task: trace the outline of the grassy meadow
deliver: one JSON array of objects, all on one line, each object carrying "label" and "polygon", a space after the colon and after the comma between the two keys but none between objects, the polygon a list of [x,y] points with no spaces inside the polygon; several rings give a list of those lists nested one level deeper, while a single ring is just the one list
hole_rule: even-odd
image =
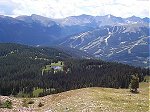
[{"label": "grassy meadow", "polygon": [[[17,112],[20,110],[30,112],[28,111],[37,112],[149,112],[150,101],[149,96],[150,93],[149,88],[150,86],[148,81],[140,83],[139,93],[135,94],[131,93],[129,89],[122,89],[104,88],[98,87],[86,88],[74,90],[69,91],[43,97],[35,98],[21,98],[7,97],[3,97],[1,96],[2,99],[7,100],[8,99],[12,101],[13,105],[13,109],[11,109],[12,112]],[[26,104],[26,107],[23,107],[23,101],[26,99],[28,101],[30,100],[34,102],[33,104]],[[11,111],[7,109],[0,109],[0,112],[9,112]],[[43,91],[40,89],[38,89],[34,91],[34,95],[37,95],[39,91]],[[42,103],[43,105],[42,107],[38,107],[39,103]]]}]

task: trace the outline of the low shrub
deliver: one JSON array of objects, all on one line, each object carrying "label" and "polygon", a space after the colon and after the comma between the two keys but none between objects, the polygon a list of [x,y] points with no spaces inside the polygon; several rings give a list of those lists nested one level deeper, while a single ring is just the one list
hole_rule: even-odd
[{"label": "low shrub", "polygon": [[1,101],[0,108],[5,108],[12,109],[12,102],[8,100],[6,100],[3,104]]},{"label": "low shrub", "polygon": [[45,105],[40,102],[38,105],[38,107],[41,107]]}]

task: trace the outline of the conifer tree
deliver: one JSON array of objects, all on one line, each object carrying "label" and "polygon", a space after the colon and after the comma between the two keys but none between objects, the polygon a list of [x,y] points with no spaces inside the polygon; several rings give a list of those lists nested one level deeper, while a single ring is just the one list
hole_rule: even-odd
[{"label": "conifer tree", "polygon": [[137,91],[138,93],[137,88],[139,88],[139,81],[138,74],[136,74],[132,76],[131,81],[130,88],[131,92],[137,93]]}]

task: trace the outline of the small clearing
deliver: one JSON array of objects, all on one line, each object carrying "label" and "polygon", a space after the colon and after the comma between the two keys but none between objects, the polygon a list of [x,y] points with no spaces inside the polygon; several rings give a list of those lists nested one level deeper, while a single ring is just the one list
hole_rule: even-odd
[{"label": "small clearing", "polygon": [[56,64],[55,62],[45,66],[46,67],[43,67],[42,71],[42,75],[45,70],[47,72],[50,71],[53,69],[55,70],[53,71],[63,71],[63,67],[64,65],[63,61],[58,61]]}]

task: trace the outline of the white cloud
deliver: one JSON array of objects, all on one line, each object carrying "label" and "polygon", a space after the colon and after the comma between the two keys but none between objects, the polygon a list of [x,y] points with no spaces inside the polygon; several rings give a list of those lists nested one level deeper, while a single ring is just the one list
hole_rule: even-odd
[{"label": "white cloud", "polygon": [[13,7],[11,14],[12,15],[25,15],[38,14],[44,16],[55,18],[61,18],[69,16],[79,15],[81,14],[98,15],[98,16],[101,15],[111,14],[116,16],[127,17],[131,16],[133,15],[142,17],[149,16],[149,5],[150,5],[149,1],[145,0],[1,0],[0,2],[0,6],[3,6],[3,8],[0,8],[0,12],[6,13],[4,14],[8,16],[7,11],[8,13],[7,9],[10,5],[11,9]]},{"label": "white cloud", "polygon": [[4,15],[6,13],[4,11],[0,11],[0,15]]}]

